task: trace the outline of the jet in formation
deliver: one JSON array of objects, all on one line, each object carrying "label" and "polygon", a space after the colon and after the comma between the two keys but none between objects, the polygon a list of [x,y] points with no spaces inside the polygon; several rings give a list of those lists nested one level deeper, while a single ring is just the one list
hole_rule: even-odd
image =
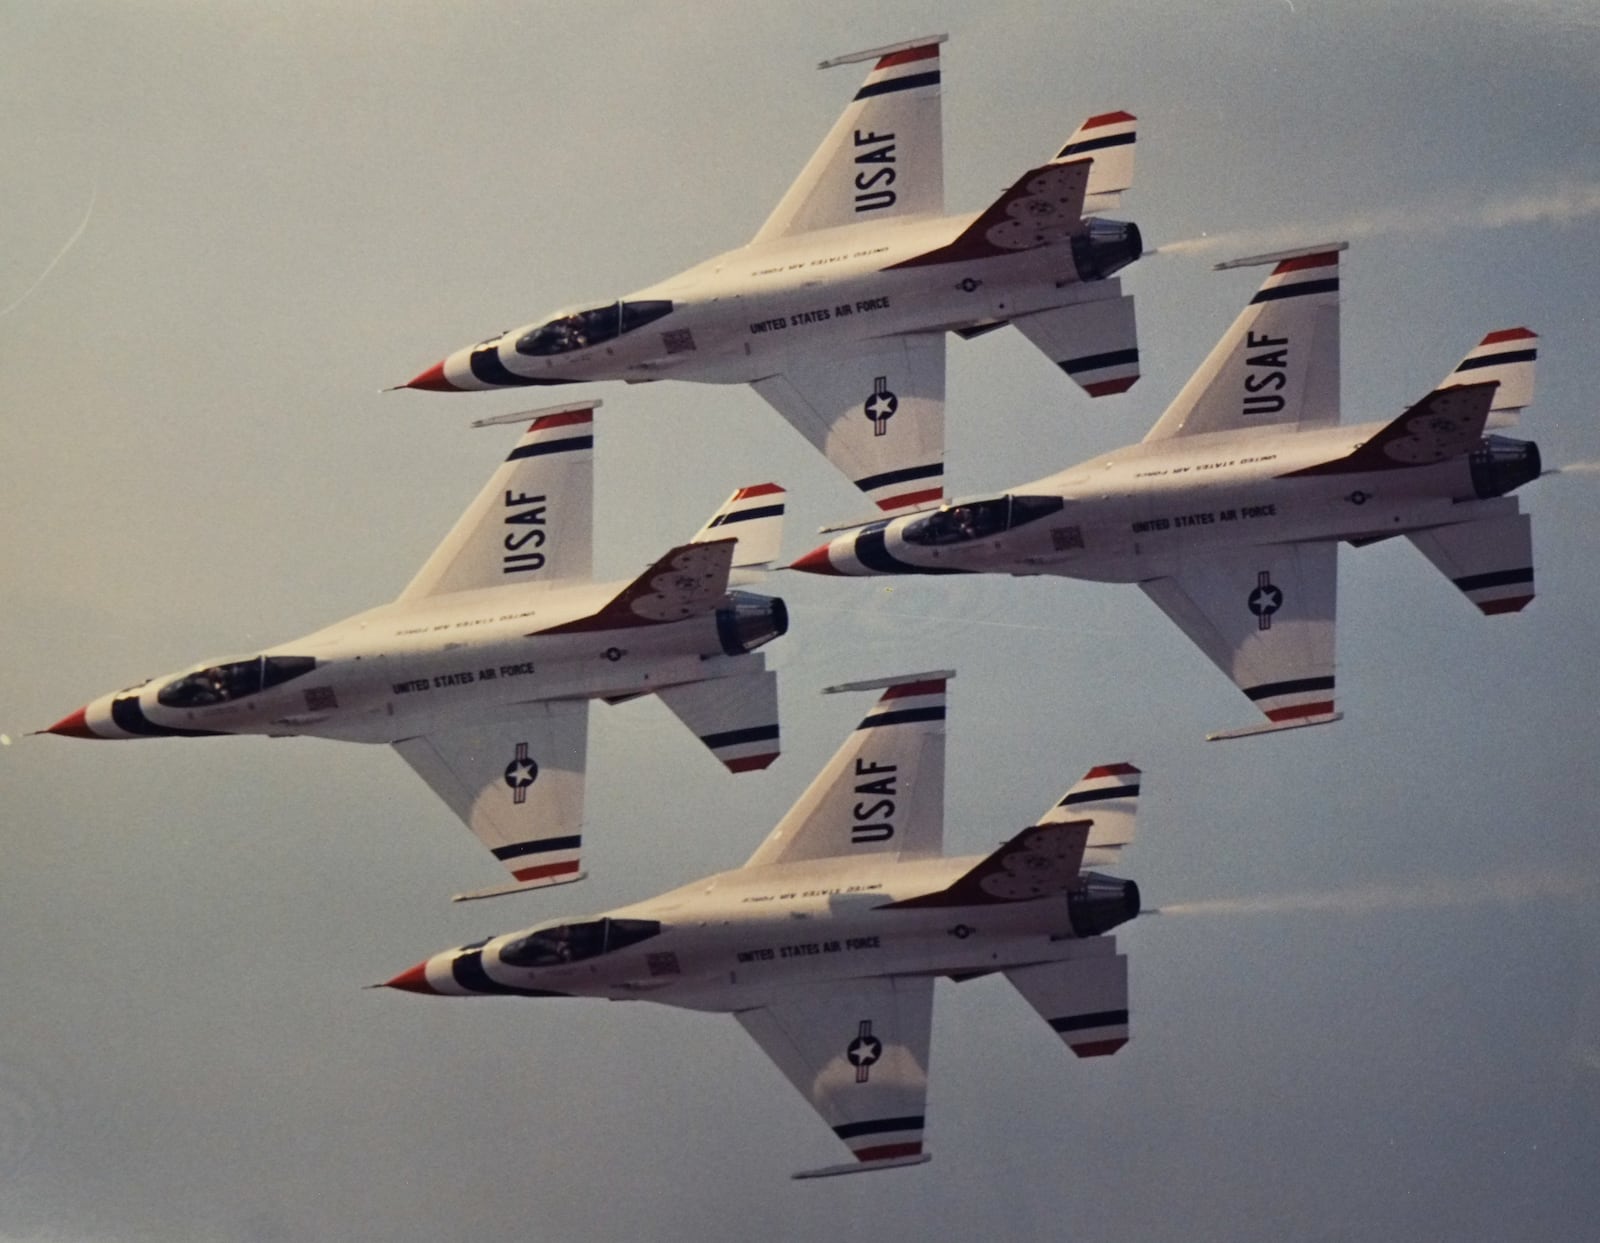
[{"label": "jet in formation", "polygon": [[1531,402],[1537,337],[1522,327],[1488,333],[1436,389],[1389,422],[1340,424],[1339,269],[1343,243],[1231,262],[1220,266],[1273,265],[1260,289],[1144,440],[1001,493],[848,528],[794,562],[792,568],[825,575],[998,573],[1137,583],[1266,716],[1266,723],[1209,735],[1231,737],[1335,721],[1336,550],[1404,536],[1486,615],[1520,611],[1534,596],[1531,521],[1509,493],[1542,473],[1538,445],[1487,432]]},{"label": "jet in formation", "polygon": [[770,562],[779,552],[784,491],[770,483],[739,489],[689,542],[673,547],[631,582],[592,582],[593,411],[598,401],[519,416],[533,420],[502,465],[396,600],[295,640],[243,658],[217,659],[98,698],[44,731],[73,738],[106,739],[262,734],[390,744],[511,873],[512,882],[462,896],[479,897],[579,880],[589,702],[655,694],[734,773],[765,768],[780,752],[776,677],[756,650],[787,631],[787,612],[781,599],[730,588],[730,575]]},{"label": "jet in formation", "polygon": [[882,695],[837,753],[744,866],[596,916],[550,921],[434,955],[388,981],[386,987],[428,995],[643,999],[695,1010],[731,1013],[851,1151],[854,1161],[797,1174],[812,1177],[922,1163],[934,982],[1002,973],[1079,1058],[1113,1054],[1128,1041],[1128,962],[1107,932],[1140,913],[1138,886],[1087,868],[1113,862],[1133,837],[1141,773],[1126,762],[1093,768],[1038,820],[985,856],[946,858],[943,848],[946,670],[831,688],[835,691],[881,689]]},{"label": "jet in formation", "polygon": [[602,380],[749,383],[883,511],[895,512],[942,497],[946,331],[968,338],[1012,323],[1093,397],[1127,390],[1140,374],[1133,301],[1113,275],[1143,253],[1138,227],[1085,214],[1116,207],[1133,174],[1136,118],[1119,110],[1090,117],[1050,160],[1029,170],[982,212],[948,217],[944,208],[939,35],[835,58],[821,67],[872,61],[865,83],[752,241],[635,293],[562,311],[459,350],[400,387],[457,392]]}]

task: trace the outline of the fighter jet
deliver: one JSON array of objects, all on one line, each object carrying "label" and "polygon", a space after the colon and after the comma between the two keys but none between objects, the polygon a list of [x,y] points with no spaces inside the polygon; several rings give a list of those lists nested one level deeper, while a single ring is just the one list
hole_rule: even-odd
[{"label": "fighter jet", "polygon": [[755,650],[787,631],[784,601],[728,587],[733,569],[768,563],[778,552],[784,490],[771,482],[739,489],[689,542],[673,547],[631,582],[592,582],[593,408],[591,401],[523,415],[532,423],[472,504],[396,600],[259,654],[211,661],[101,697],[42,732],[94,740],[227,734],[303,735],[391,745],[510,872],[513,882],[461,896],[481,897],[579,880],[589,700],[616,702],[654,692],[734,773],[766,768],[780,751],[775,677]]},{"label": "fighter jet", "polygon": [[594,917],[552,920],[435,955],[387,981],[387,987],[429,995],[642,999],[695,1010],[731,1013],[851,1151],[855,1160],[794,1175],[814,1177],[922,1163],[934,982],[1002,973],[1078,1057],[1112,1055],[1129,1040],[1127,961],[1106,933],[1140,913],[1138,887],[1085,867],[1113,862],[1133,837],[1141,773],[1126,762],[1094,767],[1039,819],[987,855],[943,857],[944,725],[948,670],[834,687],[833,691],[883,689],[873,709],[744,866]]},{"label": "fighter jet", "polygon": [[1140,374],[1133,303],[1111,276],[1143,253],[1138,227],[1084,214],[1116,206],[1133,175],[1135,117],[1119,110],[1090,117],[1048,161],[1027,171],[982,213],[944,215],[939,53],[944,34],[833,58],[820,67],[872,61],[865,83],[752,241],[633,294],[575,306],[457,351],[400,387],[453,392],[603,380],[748,383],[884,511],[895,512],[942,497],[946,330],[969,338],[1011,322],[1093,397],[1125,391]]},{"label": "fighter jet", "polygon": [[1520,611],[1534,596],[1530,520],[1508,493],[1542,473],[1537,445],[1484,431],[1491,416],[1502,423],[1531,401],[1537,338],[1523,327],[1488,333],[1436,389],[1389,422],[1340,425],[1338,244],[1235,261],[1222,267],[1270,263],[1272,273],[1144,440],[1004,492],[850,528],[792,563],[796,570],[835,575],[976,573],[1049,574],[1101,581],[1136,582],[1266,716],[1266,723],[1209,735],[1231,737],[1336,721],[1334,653],[1337,548],[1405,536],[1486,615]]}]

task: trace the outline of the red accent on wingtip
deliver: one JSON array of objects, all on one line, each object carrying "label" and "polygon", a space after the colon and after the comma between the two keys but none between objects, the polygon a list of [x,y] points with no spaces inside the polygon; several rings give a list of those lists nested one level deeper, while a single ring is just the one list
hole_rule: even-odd
[{"label": "red accent on wingtip", "polygon": [[427,995],[440,995],[436,989],[428,982],[425,971],[427,963],[424,961],[395,976],[384,984],[385,987]]},{"label": "red accent on wingtip", "polygon": [[1271,275],[1276,276],[1315,268],[1338,265],[1339,251],[1327,251],[1297,257],[1282,261],[1275,266]]},{"label": "red accent on wingtip", "polygon": [[529,427],[529,432],[566,426],[593,423],[593,410],[587,409],[561,412],[538,417]]},{"label": "red accent on wingtip", "polygon": [[1523,326],[1511,329],[1494,331],[1486,335],[1479,345],[1487,345],[1512,340],[1537,339],[1537,334]]},{"label": "red accent on wingtip", "polygon": [[833,566],[829,558],[829,544],[823,544],[790,563],[790,569],[821,575],[842,576],[842,571]]},{"label": "red accent on wingtip", "polygon": [[879,702],[900,698],[924,696],[945,693],[947,679],[937,678],[914,682],[897,684],[886,689]]},{"label": "red accent on wingtip", "polygon": [[1083,385],[1084,391],[1091,397],[1098,397],[1123,393],[1132,387],[1138,380],[1138,376],[1102,381]]},{"label": "red accent on wingtip", "polygon": [[1137,118],[1132,114],[1122,110],[1110,112],[1089,117],[1080,128],[1086,130],[1108,124],[1136,121]]},{"label": "red accent on wingtip", "polygon": [[868,1162],[920,1155],[923,1149],[922,1141],[878,1145],[854,1150],[859,1161]]},{"label": "red accent on wingtip", "polygon": [[875,65],[874,72],[926,59],[935,58],[939,56],[939,45],[935,43],[899,51],[882,57]]},{"label": "red accent on wingtip", "polygon": [[1519,612],[1535,598],[1531,595],[1483,602],[1477,605],[1484,614],[1491,615]]},{"label": "red accent on wingtip", "polygon": [[517,881],[540,880],[555,876],[577,872],[580,866],[577,860],[513,870],[513,875]]},{"label": "red accent on wingtip", "polygon": [[928,489],[881,499],[876,502],[881,510],[890,511],[924,504],[942,499],[943,491],[942,487]]},{"label": "red accent on wingtip", "polygon": [[1129,763],[1118,763],[1116,764],[1096,766],[1086,774],[1084,780],[1096,779],[1112,776],[1141,775],[1141,770]]},{"label": "red accent on wingtip", "polygon": [[41,732],[62,736],[82,738],[94,740],[103,740],[101,735],[95,733],[86,725],[86,708],[80,708]]},{"label": "red accent on wingtip", "polygon": [[734,499],[743,500],[759,496],[785,493],[785,489],[778,484],[770,482],[741,488],[737,493]]},{"label": "red accent on wingtip", "polygon": [[1071,1045],[1072,1052],[1081,1058],[1085,1058],[1112,1055],[1129,1042],[1127,1037],[1116,1038]]},{"label": "red accent on wingtip", "polygon": [[1275,723],[1319,715],[1332,714],[1334,710],[1334,701],[1319,701],[1319,702],[1300,704],[1266,711],[1265,715]]},{"label": "red accent on wingtip", "polygon": [[726,767],[733,773],[762,770],[768,767],[777,757],[777,752],[767,754],[737,758],[724,761]]},{"label": "red accent on wingtip", "polygon": [[450,392],[461,391],[444,376],[444,363],[441,361],[418,375],[400,387],[413,389]]}]

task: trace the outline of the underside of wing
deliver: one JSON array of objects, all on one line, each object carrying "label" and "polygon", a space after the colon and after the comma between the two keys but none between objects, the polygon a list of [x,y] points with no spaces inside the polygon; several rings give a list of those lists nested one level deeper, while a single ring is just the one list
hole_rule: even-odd
[{"label": "underside of wing", "polygon": [[1330,542],[1302,542],[1197,557],[1180,575],[1143,581],[1140,586],[1268,718],[1269,725],[1212,734],[1213,739],[1335,721],[1334,660],[1338,545]]},{"label": "underside of wing", "polygon": [[1011,322],[1092,398],[1126,392],[1139,378],[1140,370],[1134,298],[1121,293],[1120,281],[1113,279],[1101,282],[1086,283],[1073,287],[1082,292],[1083,300],[1016,318]]},{"label": "underside of wing", "polygon": [[480,897],[579,880],[588,712],[587,701],[560,701],[522,705],[514,716],[449,726],[395,742],[395,749],[512,874],[511,884],[461,896]]},{"label": "underside of wing", "polygon": [[930,978],[882,977],[815,986],[770,1005],[737,1013],[735,1017],[853,1153],[857,1163],[804,1172],[796,1177],[816,1177],[927,1161],[923,1146],[934,981]]},{"label": "underside of wing", "polygon": [[754,382],[753,388],[886,513],[936,502],[943,494],[945,343],[943,333],[889,338],[868,343],[867,348],[823,358],[795,358],[779,373]]},{"label": "underside of wing", "polygon": [[779,754],[779,724],[776,673],[760,668],[760,656],[739,658],[751,664],[747,672],[734,676],[717,678],[665,688],[656,693],[660,699],[730,771],[738,773],[766,769]]},{"label": "underside of wing", "polygon": [[1534,598],[1534,574],[1530,516],[1519,513],[1511,513],[1408,534],[1409,540],[1485,614],[1492,615],[1521,611]]},{"label": "underside of wing", "polygon": [[1117,953],[1113,937],[1095,937],[1076,942],[1072,959],[1005,970],[1004,975],[1079,1058],[1114,1055],[1129,1039],[1128,973],[1126,957]]}]

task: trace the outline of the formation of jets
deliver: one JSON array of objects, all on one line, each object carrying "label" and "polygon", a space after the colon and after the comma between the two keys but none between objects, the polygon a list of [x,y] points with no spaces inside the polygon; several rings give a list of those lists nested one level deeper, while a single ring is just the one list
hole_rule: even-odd
[{"label": "formation of jets", "polygon": [[[751,242],[621,298],[578,305],[454,352],[400,388],[448,392],[667,379],[749,384],[874,502],[874,520],[841,528],[787,568],[830,576],[992,573],[1137,583],[1266,717],[1211,737],[1235,737],[1335,721],[1336,549],[1404,536],[1485,614],[1516,613],[1534,598],[1531,522],[1511,493],[1542,473],[1538,446],[1499,433],[1531,400],[1537,337],[1524,327],[1490,331],[1432,391],[1390,419],[1340,421],[1340,242],[1219,264],[1269,268],[1260,289],[1142,441],[997,494],[946,500],[944,478],[945,340],[1014,325],[1092,398],[1127,391],[1140,375],[1133,302],[1116,275],[1144,251],[1138,226],[1101,217],[1131,185],[1137,121],[1126,111],[1099,112],[979,213],[945,215],[939,35],[825,60],[871,65],[862,87]],[[986,855],[947,858],[942,841],[947,670],[830,687],[879,693],[860,725],[744,865],[601,914],[551,920],[431,956],[386,983],[422,995],[640,999],[736,1016],[855,1158],[799,1178],[923,1163],[934,982],[1002,973],[1079,1058],[1113,1054],[1128,1041],[1129,973],[1110,932],[1141,913],[1138,886],[1102,873],[1132,840],[1141,772],[1127,761],[1096,765],[1039,819]],[[478,496],[397,599],[280,646],[196,665],[93,700],[42,733],[97,740],[254,734],[390,743],[511,875],[461,897],[486,897],[580,880],[589,703],[657,695],[732,773],[764,770],[780,752],[776,678],[760,649],[790,629],[784,600],[755,588],[780,561],[784,490],[771,482],[738,488],[698,532],[630,579],[597,584],[592,577],[593,399],[478,422],[528,425]]]}]

